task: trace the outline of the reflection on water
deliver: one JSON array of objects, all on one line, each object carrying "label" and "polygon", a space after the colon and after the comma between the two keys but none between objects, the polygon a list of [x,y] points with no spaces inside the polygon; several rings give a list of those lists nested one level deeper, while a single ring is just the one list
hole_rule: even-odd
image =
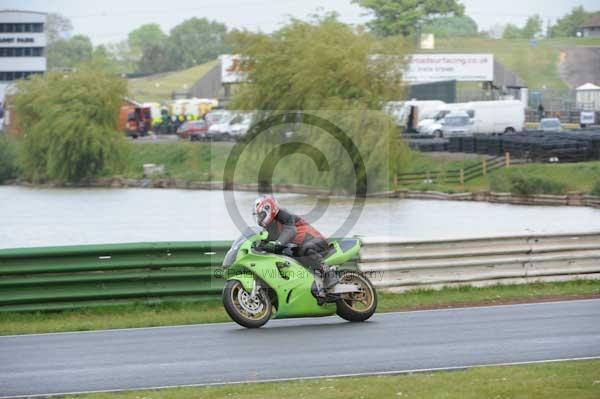
[{"label": "reflection on water", "polygon": [[[3,186],[0,190],[0,248],[101,243],[154,241],[231,240],[238,236],[238,232],[225,207],[223,193],[219,191],[201,191],[150,189],[34,189],[21,187]],[[532,233],[550,233],[600,231],[600,210],[581,207],[567,207],[519,206],[473,202],[373,199],[368,201],[356,223],[347,235],[388,236],[414,240],[487,236]],[[313,225],[328,235],[333,234],[348,216],[353,203],[350,199],[331,199],[326,211]],[[295,213],[305,214],[312,210],[317,198],[297,195],[279,195],[281,206]],[[251,223],[251,207],[256,193],[236,193],[237,204],[247,223]]]}]

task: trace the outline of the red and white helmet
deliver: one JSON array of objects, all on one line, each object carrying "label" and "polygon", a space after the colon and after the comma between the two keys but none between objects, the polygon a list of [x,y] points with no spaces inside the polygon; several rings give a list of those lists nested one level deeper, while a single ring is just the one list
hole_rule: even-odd
[{"label": "red and white helmet", "polygon": [[253,214],[255,218],[256,223],[263,227],[267,227],[275,218],[279,211],[279,207],[277,202],[272,196],[268,195],[264,195],[256,199],[254,206],[254,210]]}]

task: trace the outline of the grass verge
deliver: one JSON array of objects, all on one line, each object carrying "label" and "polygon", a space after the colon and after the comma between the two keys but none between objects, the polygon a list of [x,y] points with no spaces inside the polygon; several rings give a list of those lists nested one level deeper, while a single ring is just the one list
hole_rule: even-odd
[{"label": "grass verge", "polygon": [[[271,383],[246,384],[206,387],[120,392],[117,397],[125,399],[165,399],[184,398],[188,399],[249,398],[264,399],[285,397],[308,398],[396,398],[434,398],[457,399],[506,398],[567,398],[590,399],[600,397],[600,360],[590,360],[510,366],[479,367],[465,370],[449,372],[428,372],[398,375],[342,378],[329,378]],[[114,393],[100,393],[64,397],[68,398],[99,399],[112,399],[116,397]]]},{"label": "grass verge", "polygon": [[[564,164],[542,164],[534,163],[522,165],[515,165],[508,168],[501,168],[493,171],[487,175],[470,180],[463,185],[446,183],[416,183],[404,185],[399,187],[415,190],[428,191],[437,191],[450,193],[483,191],[508,192],[519,194],[565,194],[570,191],[577,191],[587,193],[596,193],[596,185],[600,185],[600,161],[585,162]],[[410,173],[422,173],[428,171],[445,171],[466,168],[480,162],[485,157],[469,156],[462,154],[439,154],[433,155],[421,153],[414,151],[411,155],[410,169],[405,172]]]},{"label": "grass verge", "polygon": [[125,177],[138,178],[143,178],[143,165],[149,163],[165,165],[165,177],[171,177],[191,181],[221,181],[227,157],[232,147],[230,143],[192,143],[185,141],[180,141],[176,143],[131,145],[124,173]]},{"label": "grass verge", "polygon": [[174,72],[162,73],[141,78],[130,79],[128,82],[129,92],[134,99],[141,102],[159,102],[171,99],[173,91],[179,92],[188,91],[192,86],[219,62],[215,60],[183,70]]},{"label": "grass verge", "polygon": [[[153,305],[141,304],[80,309],[57,312],[40,312],[0,313],[0,335],[92,330],[177,325],[222,322],[230,321],[218,299],[213,301],[181,303],[176,302]],[[489,305],[506,303],[587,297],[600,295],[600,281],[588,280],[520,285],[501,285],[478,288],[469,286],[449,288],[438,290],[415,290],[400,294],[380,292],[378,312],[384,312],[475,305]]]}]

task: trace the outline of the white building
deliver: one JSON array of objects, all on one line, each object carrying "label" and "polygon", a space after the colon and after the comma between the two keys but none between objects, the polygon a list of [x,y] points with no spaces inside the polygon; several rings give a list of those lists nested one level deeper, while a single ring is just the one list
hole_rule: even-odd
[{"label": "white building", "polygon": [[46,38],[45,33],[46,13],[16,10],[0,10],[0,102],[4,103],[5,90],[15,81],[36,73],[44,73],[46,69],[46,59],[45,54]]},{"label": "white building", "polygon": [[587,83],[583,85],[576,88],[576,98],[577,106],[583,110],[592,111],[600,111],[600,86],[591,83]]}]

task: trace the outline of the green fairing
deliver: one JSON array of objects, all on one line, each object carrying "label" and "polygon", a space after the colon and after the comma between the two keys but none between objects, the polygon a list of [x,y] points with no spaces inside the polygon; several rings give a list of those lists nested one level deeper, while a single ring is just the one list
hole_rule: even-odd
[{"label": "green fairing", "polygon": [[325,259],[325,263],[330,266],[339,265],[344,263],[356,256],[357,256],[360,249],[360,241],[356,239],[356,244],[351,248],[345,251],[340,248],[340,244],[338,242],[334,242],[331,244],[336,252],[329,256]]},{"label": "green fairing", "polygon": [[[266,239],[266,233],[264,232],[248,238],[240,247],[234,263],[225,273],[226,278],[240,281],[247,292],[252,291],[254,279],[258,278],[265,284],[272,288],[276,295],[274,318],[283,318],[317,316],[328,316],[336,313],[336,305],[331,303],[319,306],[311,291],[314,280],[313,274],[291,257],[252,250],[253,243]],[[360,248],[360,243],[357,239],[356,245],[344,252],[337,242],[332,244],[336,252],[326,258],[326,263],[330,265],[337,265],[346,262],[357,254]]]}]

